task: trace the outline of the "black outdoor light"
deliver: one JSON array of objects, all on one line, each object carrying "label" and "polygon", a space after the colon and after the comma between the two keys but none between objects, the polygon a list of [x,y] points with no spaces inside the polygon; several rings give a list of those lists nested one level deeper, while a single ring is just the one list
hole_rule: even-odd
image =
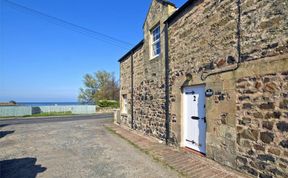
[{"label": "black outdoor light", "polygon": [[205,93],[206,98],[207,97],[210,97],[214,95],[214,91],[211,89],[207,89]]}]

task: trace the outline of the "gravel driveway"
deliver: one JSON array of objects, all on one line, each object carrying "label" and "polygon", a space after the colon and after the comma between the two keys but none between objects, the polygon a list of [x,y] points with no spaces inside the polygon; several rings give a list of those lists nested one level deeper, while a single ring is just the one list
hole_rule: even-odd
[{"label": "gravel driveway", "polygon": [[106,119],[97,119],[93,120],[88,120],[63,122],[57,122],[34,124],[8,125],[0,125],[0,150],[1,178],[8,177],[24,177],[30,178],[37,177],[62,178],[101,177],[143,177],[147,178],[174,177],[180,176],[174,171],[157,162],[120,138],[112,134],[103,127],[103,124],[111,121]]}]

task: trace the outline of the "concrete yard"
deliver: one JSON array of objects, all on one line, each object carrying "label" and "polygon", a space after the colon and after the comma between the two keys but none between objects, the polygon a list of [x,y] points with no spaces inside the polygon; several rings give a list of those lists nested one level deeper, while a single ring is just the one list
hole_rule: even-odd
[{"label": "concrete yard", "polygon": [[59,118],[44,122],[39,119],[16,121],[12,120],[8,121],[0,121],[0,178],[11,177],[23,177],[27,178],[40,177],[74,178],[89,177],[156,177],[179,177],[180,175],[175,171],[154,160],[149,156],[134,147],[124,140],[106,130],[103,125],[112,121],[108,118],[94,116],[95,118],[76,117],[63,119]]}]

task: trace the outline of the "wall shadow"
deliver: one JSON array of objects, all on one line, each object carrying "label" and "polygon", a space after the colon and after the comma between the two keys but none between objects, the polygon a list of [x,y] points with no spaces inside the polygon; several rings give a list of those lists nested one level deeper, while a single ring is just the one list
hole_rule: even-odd
[{"label": "wall shadow", "polygon": [[35,178],[39,172],[40,173],[41,173],[48,169],[40,165],[36,165],[37,158],[21,158],[19,159],[6,160],[0,161],[0,172],[1,178]]},{"label": "wall shadow", "polygon": [[0,139],[10,134],[12,134],[16,131],[0,131]]}]

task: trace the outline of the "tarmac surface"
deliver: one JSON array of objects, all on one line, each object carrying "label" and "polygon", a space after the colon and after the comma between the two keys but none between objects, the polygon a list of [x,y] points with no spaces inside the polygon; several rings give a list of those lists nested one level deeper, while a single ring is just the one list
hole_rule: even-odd
[{"label": "tarmac surface", "polygon": [[14,119],[0,120],[0,178],[16,178],[20,177],[31,178],[39,177],[60,178],[103,177],[126,177],[130,178],[139,177],[153,178],[166,177],[179,177],[180,175],[175,171],[154,160],[149,156],[139,150],[121,138],[105,129],[104,124],[112,122],[112,114],[100,114],[92,116],[82,116],[28,119]]}]

